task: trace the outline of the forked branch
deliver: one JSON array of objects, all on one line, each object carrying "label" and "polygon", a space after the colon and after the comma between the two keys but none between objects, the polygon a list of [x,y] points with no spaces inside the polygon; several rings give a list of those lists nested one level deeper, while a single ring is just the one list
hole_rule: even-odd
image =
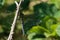
[{"label": "forked branch", "polygon": [[14,34],[14,30],[16,22],[18,16],[19,8],[21,4],[22,0],[20,0],[20,2],[19,3],[15,1],[17,9],[16,10],[15,16],[12,24],[9,36],[7,40],[12,40],[13,34]]}]

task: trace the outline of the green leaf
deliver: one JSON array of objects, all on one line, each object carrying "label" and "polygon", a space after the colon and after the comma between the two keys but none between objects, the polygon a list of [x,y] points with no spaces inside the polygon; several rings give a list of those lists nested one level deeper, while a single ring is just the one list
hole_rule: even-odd
[{"label": "green leaf", "polygon": [[54,16],[56,18],[60,18],[60,11],[59,11],[55,13]]},{"label": "green leaf", "polygon": [[57,20],[58,21],[60,21],[60,11],[59,11],[55,13],[54,16]]},{"label": "green leaf", "polygon": [[28,40],[43,40],[42,38],[35,38],[33,39],[33,38],[36,34],[37,33],[32,33],[28,35]]},{"label": "green leaf", "polygon": [[60,35],[60,25],[58,25],[57,29],[56,27],[56,32],[59,37]]},{"label": "green leaf", "polygon": [[54,26],[55,28],[54,24],[56,24],[56,20],[52,18],[50,18],[46,20],[46,27],[51,33],[52,31],[51,26]]},{"label": "green leaf", "polygon": [[47,19],[46,25],[49,30],[51,28],[49,27],[53,24],[53,20],[51,19],[50,19],[48,21]]},{"label": "green leaf", "polygon": [[51,3],[55,4],[57,8],[60,8],[60,0],[50,0],[49,3]]},{"label": "green leaf", "polygon": [[54,31],[51,33],[44,32],[46,33],[43,34],[47,37],[54,36],[56,35],[56,32]]},{"label": "green leaf", "polygon": [[40,26],[34,26],[27,32],[28,34],[33,33],[39,33],[40,31]]},{"label": "green leaf", "polygon": [[50,31],[49,29],[50,33],[44,32],[46,33],[44,33],[46,37],[55,36],[56,34],[56,29],[58,25],[59,24],[52,24],[54,25],[50,25]]},{"label": "green leaf", "polygon": [[32,40],[33,36],[37,35],[35,34],[37,33],[32,33],[28,35],[28,40]]},{"label": "green leaf", "polygon": [[35,40],[44,40],[41,38],[34,38],[36,39],[32,39]]},{"label": "green leaf", "polygon": [[54,24],[50,26],[52,31],[53,31],[57,28],[58,24]]},{"label": "green leaf", "polygon": [[41,26],[34,26],[29,30],[28,30],[27,34],[34,33],[41,33],[45,32],[50,33],[49,30],[48,30]]}]

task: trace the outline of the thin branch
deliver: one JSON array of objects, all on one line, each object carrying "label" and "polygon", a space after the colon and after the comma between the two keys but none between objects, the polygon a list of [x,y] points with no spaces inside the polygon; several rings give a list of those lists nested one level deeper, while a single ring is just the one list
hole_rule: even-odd
[{"label": "thin branch", "polygon": [[19,8],[21,4],[22,0],[20,0],[19,4],[15,1],[17,8],[15,16],[12,24],[9,36],[7,40],[12,40],[13,34],[14,34],[14,30],[17,18],[19,10]]}]

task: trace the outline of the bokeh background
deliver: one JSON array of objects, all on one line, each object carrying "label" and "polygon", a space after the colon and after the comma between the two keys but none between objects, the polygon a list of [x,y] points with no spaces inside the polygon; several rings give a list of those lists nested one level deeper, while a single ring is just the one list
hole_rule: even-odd
[{"label": "bokeh background", "polygon": [[[21,10],[18,12],[22,14],[18,15],[17,21],[15,27],[13,38],[13,40],[60,40],[60,0],[24,0],[21,5],[20,8]],[[0,0],[0,40],[7,40],[8,37],[10,32],[11,27],[15,14],[16,10],[16,6],[15,1],[17,1],[19,4],[19,0],[4,0]],[[22,27],[24,27],[24,30],[25,36],[23,36]],[[22,19],[23,17],[23,21]]]}]

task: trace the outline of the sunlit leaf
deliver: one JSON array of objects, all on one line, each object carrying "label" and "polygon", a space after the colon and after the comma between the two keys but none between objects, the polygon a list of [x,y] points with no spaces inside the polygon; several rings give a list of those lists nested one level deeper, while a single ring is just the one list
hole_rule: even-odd
[{"label": "sunlit leaf", "polygon": [[42,38],[34,38],[36,39],[32,39],[35,40],[45,40]]},{"label": "sunlit leaf", "polygon": [[55,27],[55,25],[54,25],[56,21],[54,19],[50,19],[46,21],[46,26],[49,31],[52,32],[51,26]]},{"label": "sunlit leaf", "polygon": [[60,25],[58,25],[57,29],[56,27],[56,32],[59,37],[60,35]]},{"label": "sunlit leaf", "polygon": [[37,33],[32,33],[28,35],[28,39],[31,40],[32,40],[33,36],[37,35],[35,34]]},{"label": "sunlit leaf", "polygon": [[49,30],[48,30],[45,28],[41,26],[34,26],[27,32],[28,34],[33,33],[41,33],[46,32],[50,33]]},{"label": "sunlit leaf", "polygon": [[40,26],[35,26],[31,28],[28,32],[29,33],[36,33],[40,32]]},{"label": "sunlit leaf", "polygon": [[50,33],[45,32],[44,34],[46,37],[55,36],[56,36],[56,32],[54,31]]},{"label": "sunlit leaf", "polygon": [[50,26],[52,31],[53,31],[57,28],[58,24],[54,24]]},{"label": "sunlit leaf", "polygon": [[46,37],[55,36],[56,36],[56,29],[58,25],[59,24],[53,24],[52,26],[51,24],[49,28],[50,30],[49,29],[50,33],[44,32],[46,33],[44,33]]}]

